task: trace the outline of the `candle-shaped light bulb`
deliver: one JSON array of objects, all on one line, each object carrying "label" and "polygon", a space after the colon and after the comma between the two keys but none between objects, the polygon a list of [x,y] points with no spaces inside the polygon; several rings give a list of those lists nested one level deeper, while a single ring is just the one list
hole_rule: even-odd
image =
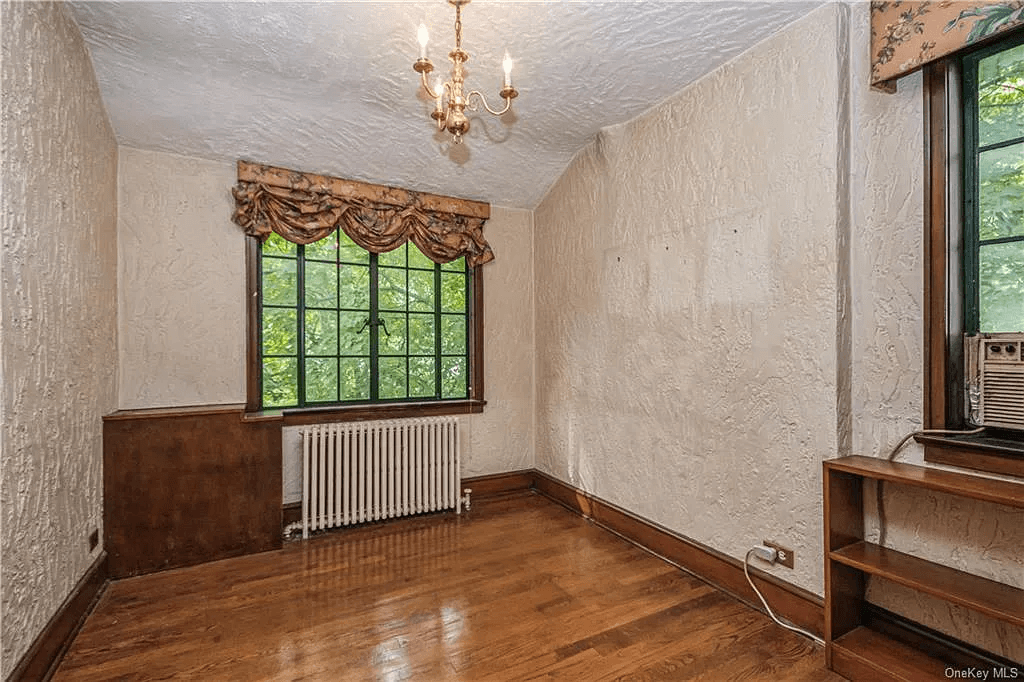
[{"label": "candle-shaped light bulb", "polygon": [[417,38],[420,46],[420,51],[419,55],[420,59],[426,59],[427,56],[426,49],[429,37],[427,27],[422,22],[418,28]]},{"label": "candle-shaped light bulb", "polygon": [[503,83],[505,87],[511,87],[511,73],[514,62],[506,50],[502,64],[504,72],[504,79]]},{"label": "candle-shaped light bulb", "polygon": [[434,78],[434,80],[431,86],[431,92],[434,97],[437,101],[437,106],[440,107],[440,103],[441,97],[443,93],[443,85],[442,80],[440,76]]}]

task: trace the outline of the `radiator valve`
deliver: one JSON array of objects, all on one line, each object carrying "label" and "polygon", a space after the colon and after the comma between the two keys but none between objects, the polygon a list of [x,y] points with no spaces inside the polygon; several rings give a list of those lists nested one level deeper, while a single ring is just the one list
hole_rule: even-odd
[{"label": "radiator valve", "polygon": [[466,511],[469,511],[471,507],[471,502],[470,497],[472,490],[471,488],[466,488],[463,490],[464,494],[462,498],[460,498],[460,510],[462,505],[464,505]]}]

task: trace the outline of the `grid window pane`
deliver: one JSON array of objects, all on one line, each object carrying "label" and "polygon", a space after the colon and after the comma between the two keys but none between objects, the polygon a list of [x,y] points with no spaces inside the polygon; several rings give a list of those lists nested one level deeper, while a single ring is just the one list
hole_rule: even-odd
[{"label": "grid window pane", "polygon": [[355,244],[340,228],[336,233],[338,241],[338,259],[344,263],[369,265],[370,260],[370,254],[364,249]]},{"label": "grid window pane", "polygon": [[379,362],[379,391],[381,399],[399,399],[407,397],[406,383],[407,379],[406,358],[380,357]]},{"label": "grid window pane", "polygon": [[329,355],[336,356],[338,352],[338,315],[337,311],[307,310],[305,314],[305,349],[307,355],[320,356]]},{"label": "grid window pane", "polygon": [[305,259],[311,259],[329,261],[333,262],[337,260],[338,251],[337,234],[341,231],[337,231],[318,241],[305,246]]},{"label": "grid window pane", "polygon": [[1024,240],[1019,241],[981,246],[979,252],[979,294],[980,332],[1005,332],[1024,331]]},{"label": "grid window pane", "polygon": [[407,244],[403,244],[401,247],[385,253],[378,254],[378,264],[383,267],[395,267],[404,268],[406,265]]},{"label": "grid window pane", "polygon": [[467,397],[467,366],[465,357],[442,358],[442,398],[463,398]]},{"label": "grid window pane", "polygon": [[298,365],[296,358],[263,358],[263,378],[262,403],[264,407],[285,407],[298,405],[297,387]]},{"label": "grid window pane", "polygon": [[433,273],[435,263],[423,254],[413,243],[409,242],[408,247],[408,266],[411,268],[417,268],[429,270]]},{"label": "grid window pane", "polygon": [[336,402],[338,398],[338,358],[307,358],[306,363],[306,402]]},{"label": "grid window pane", "polygon": [[368,312],[342,312],[339,316],[340,321],[339,340],[339,354],[344,355],[362,355],[369,356],[370,350],[369,314]]},{"label": "grid window pane", "polygon": [[338,268],[336,264],[313,261],[306,261],[305,266],[305,305],[309,307],[338,308],[338,281],[337,276]]},{"label": "grid window pane", "polygon": [[263,355],[295,355],[297,351],[296,339],[297,335],[297,311],[293,309],[264,308],[263,313],[262,335]]},{"label": "grid window pane", "polygon": [[407,307],[406,274],[405,269],[388,268],[380,267],[378,271],[378,303],[381,310],[404,311]]},{"label": "grid window pane", "polygon": [[453,273],[443,272],[441,275],[441,308],[443,312],[464,312],[466,308],[466,275],[459,273]]},{"label": "grid window pane", "polygon": [[409,397],[436,397],[436,381],[435,377],[436,363],[435,358],[412,357],[409,362]]},{"label": "grid window pane", "polygon": [[417,314],[409,314],[409,351],[411,355],[433,355],[435,351],[435,321],[433,315]]},{"label": "grid window pane", "polygon": [[980,60],[978,65],[979,101],[979,135],[980,147],[1020,137],[1024,128],[1024,109],[1021,105],[1021,93],[1024,89],[1024,44],[1005,50]]},{"label": "grid window pane", "polygon": [[407,332],[405,315],[401,313],[381,313],[380,317],[383,322],[379,339],[379,355],[407,355]]},{"label": "grid window pane", "polygon": [[350,265],[342,264],[339,269],[339,278],[340,282],[339,293],[339,307],[347,309],[353,309],[370,311],[370,279],[368,266]]},{"label": "grid window pane", "polygon": [[410,311],[431,312],[435,309],[435,294],[434,290],[435,276],[434,271],[422,271],[410,270],[409,275],[409,307]]},{"label": "grid window pane", "polygon": [[340,369],[341,393],[339,399],[343,401],[366,400],[370,399],[370,363],[369,358],[340,358],[339,363]]},{"label": "grid window pane", "polygon": [[265,305],[279,305],[292,306],[296,305],[297,267],[295,259],[266,258],[262,259],[262,300]]},{"label": "grid window pane", "polygon": [[[1024,236],[1024,143],[983,151],[978,158],[979,182],[979,238],[983,240],[1014,236]],[[1021,103],[1024,110],[1024,97]]]},{"label": "grid window pane", "polygon": [[448,355],[465,354],[466,350],[466,317],[463,315],[451,315],[447,314],[442,316],[442,353]]},{"label": "grid window pane", "polygon": [[265,255],[275,255],[295,257],[297,250],[297,245],[284,239],[279,235],[272,232],[270,236],[262,245],[262,253]]},{"label": "grid window pane", "polygon": [[457,259],[441,265],[441,269],[444,271],[451,271],[466,272],[466,266],[465,257],[461,257]]}]

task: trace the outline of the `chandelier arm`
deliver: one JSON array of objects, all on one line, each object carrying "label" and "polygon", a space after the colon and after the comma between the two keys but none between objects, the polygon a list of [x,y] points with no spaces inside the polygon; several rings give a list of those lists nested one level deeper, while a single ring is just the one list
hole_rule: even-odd
[{"label": "chandelier arm", "polygon": [[[478,97],[479,102],[487,111],[493,115],[498,116],[502,115],[510,109],[512,102],[512,98],[505,98],[505,107],[499,111],[493,110],[488,105],[485,96],[479,91],[473,90],[467,97],[467,102],[471,101],[474,96]],[[475,104],[470,107],[475,111]]]},{"label": "chandelier arm", "polygon": [[435,94],[430,86],[428,81],[428,77],[426,72],[421,72],[421,83],[422,87],[425,92],[432,100],[436,101],[441,98]]}]

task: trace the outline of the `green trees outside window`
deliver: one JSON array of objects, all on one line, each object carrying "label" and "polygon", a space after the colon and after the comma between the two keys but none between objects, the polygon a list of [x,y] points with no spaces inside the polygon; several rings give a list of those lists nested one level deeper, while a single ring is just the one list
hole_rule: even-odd
[{"label": "green trees outside window", "polygon": [[263,244],[260,255],[261,326],[260,340],[262,408],[280,408],[343,404],[467,399],[468,392],[471,280],[464,258],[442,265],[434,264],[411,242],[389,253],[371,254],[353,243],[340,229],[322,240],[305,246],[293,244],[274,234]]},{"label": "green trees outside window", "polygon": [[1024,331],[1024,37],[1019,35],[965,57],[963,63],[965,114],[964,120],[965,230],[965,310],[968,332],[1003,332]]}]

